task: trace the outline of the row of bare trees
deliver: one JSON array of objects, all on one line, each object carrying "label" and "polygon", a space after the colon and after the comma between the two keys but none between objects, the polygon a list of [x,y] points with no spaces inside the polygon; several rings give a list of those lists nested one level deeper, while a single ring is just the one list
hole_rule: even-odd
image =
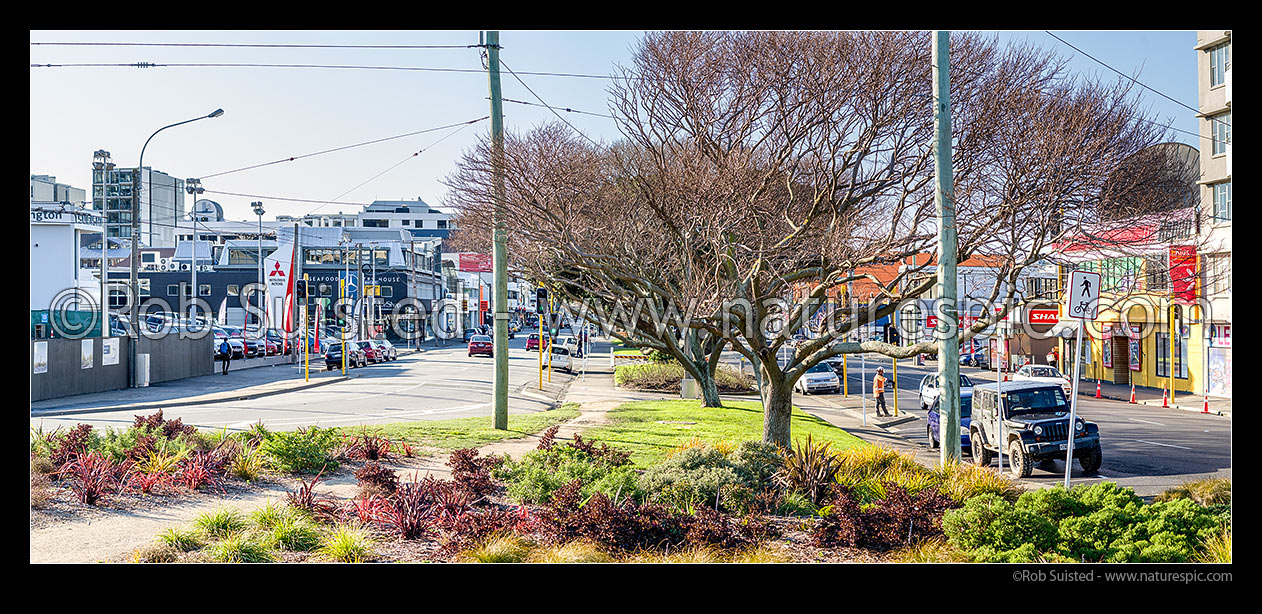
[{"label": "row of bare trees", "polygon": [[[906,267],[893,279],[875,279],[864,269],[937,252],[932,155],[933,127],[929,36],[920,32],[671,32],[646,35],[609,90],[621,140],[597,146],[561,125],[546,125],[505,136],[502,166],[511,266],[569,299],[595,301],[612,309],[638,300],[672,316],[666,329],[645,314],[632,331],[639,343],[671,353],[701,384],[708,405],[721,403],[712,378],[721,350],[729,344],[758,367],[765,410],[764,440],[789,445],[792,387],[808,368],[830,357],[871,351],[896,358],[936,352],[936,344],[840,340],[853,330],[892,313],[897,302],[929,292],[932,279],[911,282],[917,267]],[[1017,279],[1026,268],[1062,257],[1057,247],[1091,227],[1170,208],[1170,192],[1193,187],[1170,175],[1176,167],[1162,154],[1166,128],[1145,115],[1127,87],[1071,78],[1057,58],[1028,45],[1003,48],[990,38],[967,34],[951,36],[951,89],[957,260],[984,253],[1001,262],[990,300],[1007,306],[959,333],[963,342],[994,323],[1019,299]],[[473,249],[489,245],[493,196],[492,146],[489,139],[465,154],[448,180],[450,205],[459,211],[460,242]],[[824,335],[797,345],[787,360],[776,359],[787,337],[764,335],[773,320],[797,331],[817,313],[831,289],[861,278],[880,282],[879,309],[848,310],[830,323]],[[1115,251],[1131,241],[1093,234]],[[784,305],[794,286],[814,289]],[[1115,170],[1128,165],[1141,167],[1120,179]]]}]

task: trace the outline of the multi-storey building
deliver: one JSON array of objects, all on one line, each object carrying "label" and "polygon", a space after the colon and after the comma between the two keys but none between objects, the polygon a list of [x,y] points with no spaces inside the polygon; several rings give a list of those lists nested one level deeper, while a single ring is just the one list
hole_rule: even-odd
[{"label": "multi-storey building", "polygon": [[[139,242],[152,247],[174,247],[176,240],[176,230],[184,216],[184,181],[145,166],[138,175],[141,186],[139,203],[140,233]],[[106,212],[106,232],[108,237],[131,237],[133,193],[137,172],[134,168],[97,169],[93,170],[93,209]]]},{"label": "multi-storey building", "polygon": [[30,194],[30,202],[46,202],[67,203],[79,206],[86,202],[86,190],[55,181],[57,177],[45,175],[31,175]]},{"label": "multi-storey building", "polygon": [[447,237],[450,230],[456,228],[450,214],[432,208],[418,197],[416,201],[404,200],[377,200],[365,207],[364,211],[359,214],[359,225],[368,228],[400,228],[410,231],[414,236],[435,237]]},{"label": "multi-storey building", "polygon": [[340,211],[336,213],[311,213],[298,217],[286,215],[277,215],[275,221],[292,225],[297,223],[307,227],[316,227],[320,228],[358,226],[359,215],[355,213],[347,214]]},{"label": "multi-storey building", "polygon": [[1204,362],[1203,367],[1207,371],[1206,384],[1210,395],[1230,397],[1232,362],[1231,337],[1231,269],[1232,253],[1231,230],[1232,213],[1231,198],[1231,107],[1232,101],[1231,30],[1198,30],[1195,51],[1197,55],[1199,130],[1201,135],[1200,182],[1201,205],[1209,222],[1201,225],[1199,234],[1201,283],[1202,295],[1207,302],[1205,314],[1194,314],[1206,322]]}]

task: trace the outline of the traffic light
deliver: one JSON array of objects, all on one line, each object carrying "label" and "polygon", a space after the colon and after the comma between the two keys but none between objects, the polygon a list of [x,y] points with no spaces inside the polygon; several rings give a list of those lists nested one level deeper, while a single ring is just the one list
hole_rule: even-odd
[{"label": "traffic light", "polygon": [[548,291],[544,288],[538,288],[536,291],[536,313],[543,314],[548,312]]},{"label": "traffic light", "polygon": [[296,288],[297,299],[304,302],[308,295],[308,282],[304,281],[299,283]]},{"label": "traffic light", "polygon": [[466,298],[467,299],[462,299],[461,304],[461,311],[463,312],[467,312],[468,310],[468,299]]}]

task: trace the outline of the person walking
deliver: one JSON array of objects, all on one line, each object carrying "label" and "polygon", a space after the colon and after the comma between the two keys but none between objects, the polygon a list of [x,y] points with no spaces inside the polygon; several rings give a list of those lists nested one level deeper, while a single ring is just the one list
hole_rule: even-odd
[{"label": "person walking", "polygon": [[891,415],[886,406],[884,392],[887,379],[884,375],[884,371],[883,367],[879,367],[873,381],[873,387],[876,397],[876,408],[878,416],[889,416]]},{"label": "person walking", "polygon": [[226,337],[220,344],[219,351],[222,356],[222,374],[225,375],[229,372],[229,364],[232,357],[232,351],[231,346]]}]

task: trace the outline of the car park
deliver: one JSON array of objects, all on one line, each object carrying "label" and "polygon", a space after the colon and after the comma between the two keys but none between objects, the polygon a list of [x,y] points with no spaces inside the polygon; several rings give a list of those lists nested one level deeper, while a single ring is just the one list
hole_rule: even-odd
[{"label": "car park", "polygon": [[1060,373],[1058,369],[1049,365],[1034,365],[1028,364],[1019,368],[1013,375],[1012,381],[1030,381],[1060,385],[1067,396],[1073,393],[1069,378]]},{"label": "car park", "polygon": [[[919,397],[921,409],[928,409],[936,400],[940,393],[938,374],[929,374],[923,378],[919,388]],[[960,374],[960,389],[962,394],[972,389],[974,385],[973,380],[966,375]]]},{"label": "car park", "polygon": [[550,360],[551,369],[562,370],[572,374],[574,366],[572,357],[568,349],[559,345],[552,345],[550,352],[551,355]]},{"label": "car park", "polygon": [[1002,400],[998,382],[973,387],[972,419],[969,426],[971,452],[974,463],[986,467],[995,453],[1002,449],[1006,455],[1010,470],[1015,477],[1029,477],[1034,462],[1064,459],[1068,451],[1069,437],[1073,437],[1073,458],[1078,459],[1083,472],[1089,475],[1097,472],[1102,462],[1098,425],[1075,416],[1074,425],[1069,423],[1070,408],[1062,387],[1056,384],[1029,381],[1002,383]]},{"label": "car park", "polygon": [[[961,449],[967,452],[970,448],[969,428],[971,420],[972,400],[972,390],[961,391],[960,406],[960,427]],[[940,406],[939,399],[936,399],[930,408],[926,419],[927,425],[927,434],[931,448],[938,448],[940,444]]]},{"label": "car park", "polygon": [[839,393],[841,389],[841,381],[830,365],[823,363],[818,363],[807,370],[794,385],[795,390],[807,394],[822,392]]},{"label": "car park", "polygon": [[477,355],[493,356],[493,342],[491,337],[484,335],[474,335],[470,340],[468,344],[468,356],[471,357]]},{"label": "car park", "polygon": [[246,354],[246,347],[243,340],[238,337],[233,337],[230,332],[223,327],[214,327],[211,332],[217,339],[217,346],[220,338],[228,340],[229,344],[233,351],[232,358],[235,359],[244,358]]},{"label": "car park", "polygon": [[[342,349],[343,345],[340,341],[329,345],[325,355],[326,369],[331,370],[341,368],[343,363]],[[367,366],[367,360],[363,351],[353,342],[347,342],[348,349],[345,360],[345,364],[349,368]]]}]

